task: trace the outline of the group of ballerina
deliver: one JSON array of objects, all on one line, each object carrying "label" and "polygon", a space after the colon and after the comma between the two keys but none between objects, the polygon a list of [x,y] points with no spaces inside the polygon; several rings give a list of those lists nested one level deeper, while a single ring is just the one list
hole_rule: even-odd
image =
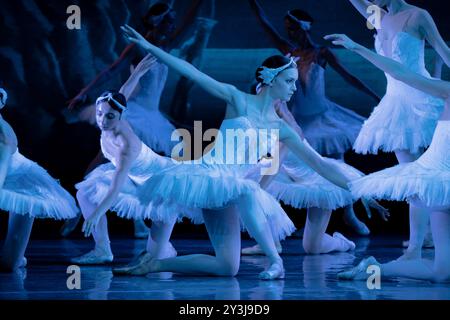
[{"label": "group of ballerina", "polygon": [[[342,66],[329,48],[316,45],[309,34],[314,21],[307,12],[297,9],[288,11],[284,18],[288,39],[284,38],[273,28],[257,0],[248,0],[251,7],[282,53],[267,58],[256,71],[257,91],[251,94],[214,79],[200,71],[201,64],[187,48],[183,60],[167,52],[174,43],[174,12],[170,5],[159,3],[152,6],[146,16],[149,32],[143,36],[127,24],[121,28],[130,44],[113,67],[131,65],[133,51],[141,59],[119,91],[107,91],[97,98],[94,106],[96,123],[101,131],[101,155],[93,162],[96,166],[77,186],[76,200],[38,165],[19,154],[14,130],[1,117],[0,170],[0,208],[9,212],[9,226],[0,261],[3,270],[12,270],[26,266],[25,252],[34,218],[74,219],[81,213],[84,218],[82,230],[85,236],[93,236],[95,243],[93,250],[70,261],[82,265],[111,263],[113,259],[105,213],[110,210],[127,219],[152,221],[145,250],[128,265],[112,268],[115,275],[144,275],[154,272],[169,272],[233,277],[238,273],[241,254],[265,254],[271,263],[259,275],[260,280],[284,279],[281,241],[296,230],[279,202],[308,211],[301,244],[306,254],[354,251],[356,244],[337,232],[330,236],[326,231],[333,209],[344,208],[344,220],[360,235],[369,235],[369,228],[354,215],[353,204],[360,199],[369,213],[372,207],[386,220],[390,213],[375,200],[409,201],[410,237],[405,254],[396,260],[381,264],[373,257],[364,259],[352,269],[338,274],[339,279],[367,279],[368,265],[379,265],[383,277],[405,277],[434,281],[450,281],[450,83],[431,76],[425,68],[424,45],[427,40],[445,64],[450,65],[450,51],[427,11],[400,0],[349,0],[365,18],[369,18],[368,7],[374,4],[380,6],[382,16],[375,43],[376,52],[356,43],[343,34],[327,35],[325,39],[356,53],[385,73],[387,78],[386,95],[381,99]],[[161,92],[166,82],[168,67],[182,74],[181,87],[190,88],[195,84],[210,94],[226,102],[225,118],[217,131],[225,136],[227,130],[276,129],[279,135],[269,137],[269,144],[277,148],[280,164],[277,174],[264,174],[264,166],[277,158],[246,145],[217,144],[197,161],[171,159],[171,135],[175,127],[158,109]],[[324,72],[328,63],[351,84],[380,102],[368,119],[327,100],[324,88]],[[174,226],[183,217],[205,225],[215,255],[193,254],[179,256],[169,240]],[[359,153],[395,152],[399,165],[366,175],[343,161],[343,154],[352,148]],[[205,47],[216,20],[202,17],[190,45],[200,51]],[[233,164],[214,162],[217,151],[238,153],[257,154],[258,161]],[[430,227],[435,249],[434,261],[421,258],[423,242]],[[244,228],[258,244],[241,250],[241,232]],[[80,102],[90,89],[84,89],[72,102]],[[7,94],[2,88],[0,95],[2,108],[6,104]],[[110,161],[99,165],[101,157]],[[111,69],[100,76],[111,76]]]}]

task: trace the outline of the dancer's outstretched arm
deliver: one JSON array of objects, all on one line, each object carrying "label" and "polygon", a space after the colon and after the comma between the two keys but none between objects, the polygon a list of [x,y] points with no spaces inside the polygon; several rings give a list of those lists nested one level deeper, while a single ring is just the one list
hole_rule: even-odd
[{"label": "dancer's outstretched arm", "polygon": [[431,45],[442,58],[446,65],[450,67],[450,49],[442,37],[431,15],[425,10],[420,10],[417,16],[417,24],[419,25],[419,29],[422,34],[427,42]]},{"label": "dancer's outstretched arm", "polygon": [[[360,13],[365,19],[367,19],[373,14],[368,10],[371,6],[375,5],[369,1],[365,0],[349,0],[351,3]],[[381,13],[384,14],[387,12],[381,8]]]},{"label": "dancer's outstretched arm", "polygon": [[308,145],[304,139],[302,140],[300,136],[287,124],[283,122],[280,127],[280,141],[288,147],[296,156],[320,175],[334,184],[346,190],[349,190],[348,184],[352,179],[357,177],[347,177],[334,162],[329,161],[316,152],[313,148]]},{"label": "dancer's outstretched arm", "polygon": [[412,71],[408,68],[394,60],[387,58],[376,53],[355,42],[343,34],[333,34],[323,37],[327,40],[331,40],[333,44],[342,46],[360,55],[383,71],[389,74],[394,78],[405,83],[410,86],[427,93],[444,99],[448,99],[450,95],[450,82],[434,79],[430,79]]},{"label": "dancer's outstretched arm", "polygon": [[98,223],[101,217],[109,210],[116,200],[119,194],[121,188],[125,182],[128,176],[128,173],[135,158],[130,150],[128,142],[123,139],[120,143],[121,146],[120,151],[120,155],[117,162],[115,171],[113,175],[111,184],[107,194],[103,200],[99,204],[95,210],[92,214],[84,223],[82,229],[86,237],[90,235],[94,230]]},{"label": "dancer's outstretched arm", "polygon": [[350,73],[342,64],[337,57],[329,48],[325,48],[322,52],[324,57],[329,64],[344,80],[355,88],[369,95],[376,100],[379,101],[381,100],[379,96],[359,79],[359,78]]},{"label": "dancer's outstretched arm", "polygon": [[258,1],[254,0],[249,0],[250,6],[255,12],[257,16],[263,27],[271,37],[273,41],[279,50],[284,54],[291,52],[295,47],[290,41],[282,37],[271,23],[270,23]]},{"label": "dancer's outstretched arm", "polygon": [[229,105],[234,106],[243,105],[240,100],[244,98],[244,93],[240,92],[237,88],[232,85],[220,82],[205,74],[187,62],[168,53],[156,46],[150,43],[135,30],[127,25],[122,27],[121,27],[124,32],[125,37],[130,41],[135,43],[142,47],[145,50],[152,53],[155,57],[170,67],[177,71],[183,76],[191,80],[208,92],[214,96],[226,101]]}]

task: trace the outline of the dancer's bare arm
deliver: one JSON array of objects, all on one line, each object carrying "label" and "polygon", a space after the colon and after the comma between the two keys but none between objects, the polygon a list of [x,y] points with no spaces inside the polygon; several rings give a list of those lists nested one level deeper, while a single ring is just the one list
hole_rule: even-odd
[{"label": "dancer's bare arm", "polygon": [[334,34],[323,37],[327,40],[331,40],[333,44],[342,46],[360,55],[383,71],[389,74],[396,79],[405,83],[410,86],[427,93],[444,99],[448,99],[450,94],[450,82],[434,79],[430,79],[412,71],[408,68],[394,60],[380,55],[359,44],[358,44],[343,34]]},{"label": "dancer's bare arm", "polygon": [[[220,82],[202,72],[189,63],[170,54],[149,42],[130,26],[123,26],[122,29],[126,38],[130,41],[135,43],[140,46],[145,50],[151,53],[158,59],[170,67],[177,71],[183,76],[189,79],[201,87],[210,94],[227,102],[227,104],[235,107],[244,105],[242,100],[245,98],[245,94],[232,85]],[[240,114],[239,110],[235,110]]]}]

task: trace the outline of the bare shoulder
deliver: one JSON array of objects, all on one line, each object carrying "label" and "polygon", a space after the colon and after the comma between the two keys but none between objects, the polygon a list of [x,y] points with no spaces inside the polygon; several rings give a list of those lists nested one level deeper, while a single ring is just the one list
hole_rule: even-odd
[{"label": "bare shoulder", "polygon": [[133,159],[134,158],[139,154],[142,142],[135,136],[133,132],[125,132],[123,133],[118,135],[116,139],[116,142],[119,148],[119,152],[121,156],[121,157],[125,157]]}]

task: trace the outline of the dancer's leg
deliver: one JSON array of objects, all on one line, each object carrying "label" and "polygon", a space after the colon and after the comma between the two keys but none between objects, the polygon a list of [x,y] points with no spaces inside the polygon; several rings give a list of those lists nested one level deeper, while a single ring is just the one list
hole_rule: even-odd
[{"label": "dancer's leg", "polygon": [[208,234],[215,252],[215,256],[200,254],[195,254],[159,260],[151,258],[148,254],[149,259],[135,269],[130,271],[129,274],[142,275],[151,272],[172,272],[190,274],[202,274],[220,276],[235,276],[238,272],[240,261],[240,226],[239,215],[234,205],[220,210],[203,210],[203,216]]},{"label": "dancer's leg", "polygon": [[152,224],[151,232],[150,232],[147,243],[146,250],[150,255],[157,259],[162,259],[171,257],[175,257],[177,254],[176,250],[173,247],[169,240],[173,230],[176,220],[175,218],[173,221],[169,222],[154,221]]},{"label": "dancer's leg", "polygon": [[274,235],[265,216],[260,210],[256,210],[255,201],[258,201],[254,196],[251,195],[247,196],[242,196],[238,204],[240,212],[241,218],[250,235],[254,238],[262,250],[269,259],[270,261],[270,267],[259,275],[261,279],[268,280],[284,277],[284,273],[283,262],[277,250],[274,239]]},{"label": "dancer's leg", "polygon": [[[422,247],[427,231],[429,219],[430,211],[429,209],[423,208],[410,204],[409,217],[410,230],[409,243],[408,247],[405,254],[399,258],[400,260],[417,259],[421,259],[421,251]],[[406,151],[396,151],[395,153],[399,163],[408,163],[416,160],[420,157],[421,153],[413,154]]]},{"label": "dancer's leg", "polygon": [[311,254],[316,254],[327,253],[335,251],[343,252],[355,249],[355,244],[338,233],[334,233],[333,237],[325,233],[331,216],[331,211],[327,211],[317,208],[309,208],[307,214],[305,229],[303,237],[303,247],[306,253]]},{"label": "dancer's leg", "polygon": [[[103,215],[100,220],[93,232],[93,235],[95,243],[95,248],[91,251],[84,255],[76,258],[71,259],[72,262],[82,264],[98,264],[112,261],[113,257],[110,245],[110,241],[108,232],[107,221],[106,215]],[[84,218],[85,219],[89,218],[92,215],[96,208],[96,205],[90,202],[87,196],[81,190],[77,192],[76,196]]]},{"label": "dancer's leg", "polygon": [[[368,227],[362,221],[357,218],[353,208],[353,205],[347,205],[349,206],[344,207],[344,213],[343,217],[345,224],[349,226],[353,231],[360,235],[361,235],[365,236],[370,234],[370,231]],[[337,154],[333,154],[327,155],[327,157],[331,158],[345,162],[344,158],[344,154],[340,153],[335,153]]]},{"label": "dancer's leg", "polygon": [[4,245],[0,262],[0,268],[11,271],[26,265],[24,256],[31,232],[34,218],[27,215],[23,215],[15,214],[10,212],[9,217],[8,230]]},{"label": "dancer's leg", "polygon": [[339,278],[350,280],[366,280],[368,276],[366,272],[368,264],[376,264],[380,266],[382,277],[405,277],[420,280],[425,280],[439,282],[450,280],[450,210],[444,211],[434,211],[431,215],[431,224],[433,236],[435,240],[435,257],[434,261],[422,259],[408,260],[397,260],[384,264],[380,264],[372,257],[362,260],[359,265],[348,271],[343,272],[339,274]]}]

